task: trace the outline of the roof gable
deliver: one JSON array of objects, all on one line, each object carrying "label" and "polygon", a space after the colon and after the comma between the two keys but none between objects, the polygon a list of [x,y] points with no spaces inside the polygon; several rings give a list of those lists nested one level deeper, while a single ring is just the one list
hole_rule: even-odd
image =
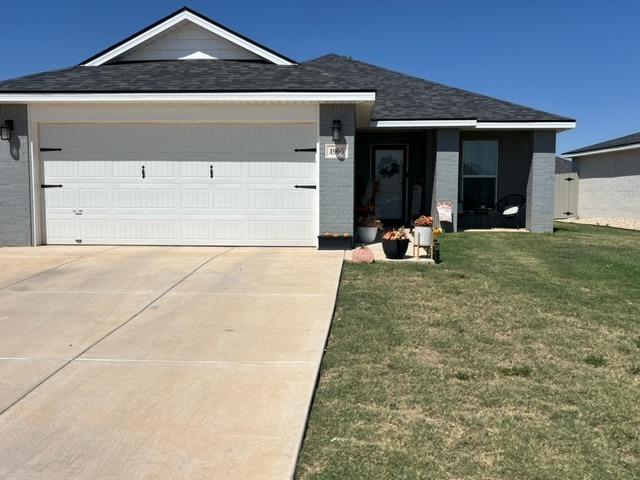
[{"label": "roof gable", "polygon": [[82,66],[95,66],[122,61],[193,59],[260,60],[280,65],[294,65],[294,61],[245,37],[202,15],[185,7],[83,62]]}]

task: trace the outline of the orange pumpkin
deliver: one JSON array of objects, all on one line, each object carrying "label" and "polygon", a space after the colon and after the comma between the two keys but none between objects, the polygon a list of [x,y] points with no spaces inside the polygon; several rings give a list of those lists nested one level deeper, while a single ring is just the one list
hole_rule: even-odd
[{"label": "orange pumpkin", "polygon": [[374,263],[374,254],[372,250],[366,247],[359,247],[354,250],[352,254],[352,259],[353,263],[364,263],[369,264]]}]

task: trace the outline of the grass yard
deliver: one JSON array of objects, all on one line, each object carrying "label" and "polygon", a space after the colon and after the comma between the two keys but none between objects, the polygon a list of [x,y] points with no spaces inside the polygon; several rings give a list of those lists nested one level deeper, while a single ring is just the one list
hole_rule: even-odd
[{"label": "grass yard", "polygon": [[333,326],[297,472],[298,479],[636,479],[640,478],[640,232],[562,223],[555,234],[464,233],[445,236],[442,248],[444,263],[435,267],[412,264],[345,265]]}]

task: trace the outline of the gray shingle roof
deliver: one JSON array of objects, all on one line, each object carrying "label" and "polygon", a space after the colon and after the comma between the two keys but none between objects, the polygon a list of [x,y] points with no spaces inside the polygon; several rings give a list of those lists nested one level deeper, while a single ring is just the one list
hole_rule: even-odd
[{"label": "gray shingle roof", "polygon": [[117,63],[91,67],[79,66],[37,74],[6,81],[0,83],[0,93],[53,93],[76,92],[90,93],[119,92],[202,92],[235,91],[356,91],[364,90],[337,77],[323,75],[312,69],[299,66],[284,66],[266,63],[241,61],[183,60],[168,61]]},{"label": "gray shingle roof", "polygon": [[376,104],[373,114],[373,120],[475,119],[482,121],[573,121],[573,119],[537,110],[520,105],[422,79],[337,55],[331,54],[304,63],[305,66],[310,66],[324,72],[347,78],[349,82],[364,88],[377,88]]},{"label": "gray shingle roof", "polygon": [[640,132],[635,133],[598,143],[578,149],[563,153],[563,155],[569,155],[577,153],[581,153],[600,150],[610,148],[620,147],[635,144],[640,144]]},{"label": "gray shingle roof", "polygon": [[285,66],[258,62],[235,61],[189,60],[117,63],[91,67],[79,66],[37,74],[0,82],[0,93],[41,93],[210,92],[318,91],[376,91],[376,101],[373,114],[373,120],[420,120],[473,119],[498,122],[519,121],[570,121],[571,119],[400,73],[337,55],[329,55],[298,65]]}]

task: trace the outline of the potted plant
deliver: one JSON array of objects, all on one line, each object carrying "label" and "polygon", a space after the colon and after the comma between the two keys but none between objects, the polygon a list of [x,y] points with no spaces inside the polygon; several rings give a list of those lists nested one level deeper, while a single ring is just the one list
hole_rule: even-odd
[{"label": "potted plant", "polygon": [[322,235],[318,236],[318,248],[321,250],[350,250],[353,246],[353,238],[351,234],[347,232],[343,233],[331,232],[326,232]]},{"label": "potted plant", "polygon": [[373,205],[364,205],[356,208],[357,219],[356,223],[357,227],[357,235],[360,242],[365,243],[372,243],[376,241],[378,230],[382,229],[382,223],[379,219],[375,217],[375,209]]},{"label": "potted plant", "polygon": [[399,259],[404,257],[408,248],[409,242],[409,236],[407,231],[403,226],[398,229],[390,230],[385,233],[382,238],[382,244],[384,252],[387,258],[395,259]]},{"label": "potted plant", "polygon": [[433,241],[433,218],[429,216],[422,215],[414,221],[414,229],[415,239],[417,246],[431,246]]}]

